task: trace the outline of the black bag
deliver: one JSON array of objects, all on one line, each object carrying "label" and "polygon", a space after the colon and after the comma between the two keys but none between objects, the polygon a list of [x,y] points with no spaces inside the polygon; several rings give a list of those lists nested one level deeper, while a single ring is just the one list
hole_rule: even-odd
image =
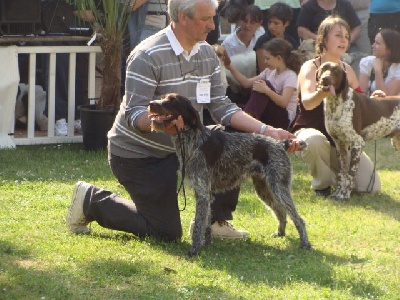
[{"label": "black bag", "polygon": [[46,0],[42,2],[42,26],[43,30],[47,33],[54,34],[66,34],[82,36],[90,36],[93,32],[90,23],[85,22],[79,19],[74,13],[74,6],[70,5],[64,0]]},{"label": "black bag", "polygon": [[75,16],[73,12],[73,8],[63,0],[47,0],[42,2],[42,26],[43,30],[47,33],[52,33],[69,34],[70,32],[70,28],[75,28]]}]

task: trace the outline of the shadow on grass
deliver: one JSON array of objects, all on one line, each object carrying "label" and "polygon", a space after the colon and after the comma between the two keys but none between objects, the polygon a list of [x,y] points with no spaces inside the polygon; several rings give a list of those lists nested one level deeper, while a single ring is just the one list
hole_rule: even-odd
[{"label": "shadow on grass", "polygon": [[186,254],[190,247],[190,243],[184,241],[177,247],[176,245],[155,243],[151,246],[175,256],[181,256],[187,260],[195,262],[206,270],[224,270],[233,277],[245,283],[252,284],[262,283],[280,289],[296,282],[303,282],[313,286],[318,286],[324,289],[335,290],[348,290],[350,286],[352,295],[361,298],[368,294],[380,297],[385,293],[357,274],[348,274],[348,280],[336,280],[335,267],[354,265],[354,269],[367,260],[356,256],[346,257],[337,256],[314,249],[308,250],[298,248],[298,239],[284,237],[290,241],[287,249],[283,249],[266,246],[264,242],[249,240],[234,241],[230,240],[214,240],[212,244],[202,250],[198,256],[190,257]]},{"label": "shadow on grass", "polygon": [[384,214],[400,222],[400,203],[398,199],[394,199],[389,195],[382,192],[375,194],[368,194],[352,193],[350,200],[344,201],[338,201],[333,199],[329,200],[338,205],[357,207],[361,207],[369,210],[373,210],[382,214]]},{"label": "shadow on grass", "polygon": [[[192,292],[205,293],[211,288],[203,285],[174,288],[174,278],[168,278],[176,274],[174,270],[157,264],[151,265],[137,260],[132,262],[119,260],[117,254],[112,258],[100,261],[88,259],[83,261],[74,261],[74,267],[59,265],[52,266],[50,271],[42,267],[39,262],[29,258],[33,255],[26,250],[16,248],[11,243],[0,241],[0,299],[169,299],[188,298]],[[220,295],[224,299],[233,299],[230,293],[217,287],[213,287],[213,294]],[[68,259],[73,262],[74,257]]]}]

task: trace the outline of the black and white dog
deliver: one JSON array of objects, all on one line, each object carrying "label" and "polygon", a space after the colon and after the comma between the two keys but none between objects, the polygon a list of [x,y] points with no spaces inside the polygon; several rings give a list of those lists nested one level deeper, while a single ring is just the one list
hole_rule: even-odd
[{"label": "black and white dog", "polygon": [[[264,203],[274,212],[279,224],[275,236],[284,236],[287,220],[287,214],[292,218],[300,237],[300,248],[311,248],[306,231],[305,223],[298,213],[291,195],[291,163],[285,149],[285,142],[280,141],[257,134],[239,133],[226,132],[222,130],[211,130],[202,125],[198,113],[187,98],[176,94],[168,94],[164,99],[151,101],[148,109],[153,131],[163,131],[166,125],[173,120],[182,118],[184,125],[173,138],[182,169],[182,174],[186,174],[186,178],[194,189],[196,198],[196,211],[194,228],[192,238],[192,246],[188,255],[196,255],[203,246],[211,243],[210,205],[214,193],[230,190],[239,186],[246,178],[251,177],[257,194]],[[305,143],[301,146],[306,147]]]},{"label": "black and white dog", "polygon": [[367,98],[365,95],[358,93],[349,87],[346,73],[338,63],[326,62],[319,67],[316,75],[318,84],[325,89],[333,89],[332,94],[324,99],[324,104],[325,124],[327,131],[335,142],[339,163],[339,170],[337,178],[337,189],[331,197],[341,200],[349,199],[354,186],[354,181],[363,147],[365,146],[365,141],[373,140],[390,135],[392,138],[392,144],[399,153],[400,151],[400,97],[389,100],[379,100],[372,98]]}]

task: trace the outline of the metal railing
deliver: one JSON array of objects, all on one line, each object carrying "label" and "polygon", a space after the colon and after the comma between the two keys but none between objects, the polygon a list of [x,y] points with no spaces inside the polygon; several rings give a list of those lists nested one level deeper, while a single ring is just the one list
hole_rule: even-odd
[{"label": "metal railing", "polygon": [[[95,81],[96,73],[95,69],[96,63],[96,55],[101,52],[100,46],[20,46],[18,49],[18,54],[29,54],[28,95],[27,120],[27,126],[26,135],[20,136],[15,135],[14,140],[16,145],[23,145],[46,144],[61,143],[82,142],[82,136],[74,134],[75,106],[75,87],[76,65],[76,57],[77,53],[87,53],[89,57],[88,68],[88,99],[95,98],[96,85]],[[69,53],[68,103],[68,132],[67,136],[55,136],[54,130],[55,122],[55,103],[56,61],[56,53]],[[35,130],[35,99],[36,67],[37,54],[49,54],[49,78],[47,94],[48,108],[48,124],[47,133],[42,131],[40,135]]]}]

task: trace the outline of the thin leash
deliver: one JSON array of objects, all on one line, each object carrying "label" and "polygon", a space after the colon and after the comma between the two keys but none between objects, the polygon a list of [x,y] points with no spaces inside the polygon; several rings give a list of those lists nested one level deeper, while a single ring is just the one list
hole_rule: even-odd
[{"label": "thin leash", "polygon": [[370,181],[367,187],[367,192],[370,193],[372,192],[375,182],[376,178],[376,168],[377,144],[376,139],[374,142],[374,167],[371,176]]},{"label": "thin leash", "polygon": [[180,144],[180,150],[182,159],[181,176],[181,182],[178,189],[177,193],[177,197],[178,196],[181,189],[182,189],[184,200],[184,205],[183,209],[179,209],[179,211],[184,211],[186,207],[187,202],[186,198],[185,185],[184,186],[185,173],[186,165],[185,167],[186,155],[185,148],[182,141],[180,131],[179,131],[177,126],[175,124],[175,128],[176,130],[178,135],[178,139]]}]

